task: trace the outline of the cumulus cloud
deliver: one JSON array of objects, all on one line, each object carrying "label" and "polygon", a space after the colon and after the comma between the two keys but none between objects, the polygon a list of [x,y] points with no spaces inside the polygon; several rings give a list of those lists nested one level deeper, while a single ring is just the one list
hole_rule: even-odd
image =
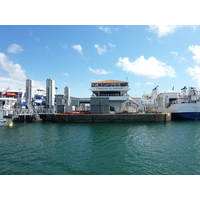
[{"label": "cumulus cloud", "polygon": [[[11,88],[9,89],[16,90],[20,89],[24,90],[25,88],[26,81],[27,77],[25,73],[25,70],[22,69],[21,65],[20,65],[16,63],[12,63],[14,62],[10,60],[8,56],[7,57],[4,53],[0,53],[0,89],[5,89],[9,87]],[[35,81],[34,79],[34,83],[35,87],[41,88],[45,88],[46,87],[46,83],[41,81]]]},{"label": "cumulus cloud", "polygon": [[107,49],[105,45],[104,44],[102,48],[97,44],[95,44],[94,47],[95,48],[97,49],[98,54],[102,55],[103,54],[108,51],[107,50]]},{"label": "cumulus cloud", "polygon": [[7,51],[10,53],[17,54],[25,50],[22,48],[23,47],[15,43],[14,43],[8,47]]},{"label": "cumulus cloud", "polygon": [[37,88],[41,88],[46,89],[46,82],[40,81],[35,81],[34,79],[34,86]]},{"label": "cumulus cloud", "polygon": [[176,75],[175,71],[174,70],[171,66],[168,66],[164,63],[160,61],[153,57],[151,57],[147,59],[145,59],[143,55],[135,60],[135,62],[131,62],[130,63],[129,58],[125,57],[126,58],[119,58],[117,63],[116,66],[120,67],[123,71],[130,72],[138,76],[150,79],[155,79],[161,77],[167,76],[171,77],[175,77]]},{"label": "cumulus cloud", "polygon": [[111,34],[113,31],[117,32],[119,28],[113,28],[112,26],[112,28],[105,26],[99,26],[99,28],[98,26],[99,30],[103,31],[103,32]]},{"label": "cumulus cloud", "polygon": [[11,60],[10,62],[9,57],[2,53],[0,53],[0,68],[4,70],[9,74],[10,78],[12,78],[20,81],[24,81],[26,79],[25,70],[22,70],[21,65],[17,64],[18,63],[14,64]]},{"label": "cumulus cloud", "polygon": [[80,45],[73,45],[72,48],[77,51],[81,54],[82,54],[82,46]]},{"label": "cumulus cloud", "polygon": [[102,75],[111,74],[112,72],[111,71],[107,71],[103,69],[92,69],[91,67],[87,68],[89,69],[89,71],[93,73],[98,75]]},{"label": "cumulus cloud", "polygon": [[189,51],[190,51],[195,55],[192,57],[196,62],[196,63],[200,64],[200,46],[196,45],[193,45],[188,47]]},{"label": "cumulus cloud", "polygon": [[9,86],[13,89],[24,88],[25,84],[25,82],[26,78],[27,78],[25,74],[25,70],[22,70],[21,65],[13,63],[10,59],[9,61],[9,57],[2,53],[0,53],[0,69],[5,73],[1,73],[4,74],[0,76],[0,82],[1,88],[6,88]]},{"label": "cumulus cloud", "polygon": [[[192,67],[194,68],[190,67],[185,70],[192,78],[194,80],[197,82],[198,88],[200,88],[200,67],[198,66],[197,66]],[[189,51],[190,51],[195,55],[191,58],[193,58],[197,64],[200,64],[200,46],[196,45],[193,45],[188,47]]]},{"label": "cumulus cloud", "polygon": [[153,32],[157,34],[159,36],[157,37],[162,37],[173,33],[177,31],[179,29],[183,27],[189,27],[193,29],[194,31],[196,30],[198,26],[194,25],[189,26],[177,25],[150,25],[148,30],[151,32]]},{"label": "cumulus cloud", "polygon": [[189,67],[189,68],[185,70],[189,75],[193,77],[192,79],[196,81],[199,89],[200,87],[200,67],[198,66],[193,67],[195,68]]},{"label": "cumulus cloud", "polygon": [[181,25],[150,25],[149,27],[149,31],[156,33],[158,36],[158,37],[162,37],[167,35],[170,34],[174,33],[176,30],[182,27]]}]

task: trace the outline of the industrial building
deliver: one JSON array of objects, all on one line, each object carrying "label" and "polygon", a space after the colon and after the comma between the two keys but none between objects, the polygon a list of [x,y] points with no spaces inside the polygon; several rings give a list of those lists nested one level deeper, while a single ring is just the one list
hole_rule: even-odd
[{"label": "industrial building", "polygon": [[[91,87],[92,95],[90,98],[78,98],[70,96],[70,88],[66,87],[64,89],[64,94],[56,94],[56,90],[55,83],[53,79],[46,79],[46,93],[42,90],[37,90],[34,92],[35,89],[33,80],[27,78],[26,83],[26,89],[25,102],[23,100],[24,96],[20,94],[21,98],[21,106],[12,105],[12,108],[8,114],[6,109],[2,110],[3,117],[7,119],[12,121],[38,121],[42,119],[44,121],[53,121],[62,122],[63,120],[66,122],[125,122],[152,121],[165,121],[170,120],[170,115],[150,115],[146,116],[143,112],[144,115],[140,115],[136,114],[142,106],[141,99],[139,98],[133,98],[128,95],[129,87],[128,82],[112,80],[100,81],[91,83]],[[36,98],[38,95],[40,98]],[[26,106],[22,106],[25,104],[26,102]],[[127,113],[133,113],[130,115]]]},{"label": "industrial building", "polygon": [[[129,87],[128,82],[115,80],[104,80],[106,81],[101,81],[93,82],[92,81],[90,91],[91,89],[92,94],[90,98],[81,98],[71,97],[70,94],[70,88],[65,86],[64,91],[64,95],[58,94],[55,95],[55,103],[57,107],[57,112],[60,113],[79,111],[90,111],[91,114],[107,114],[111,112],[118,113],[122,113],[123,111],[132,112],[137,112],[139,109],[141,105],[128,95]],[[50,90],[47,90],[47,97],[48,95],[52,96],[49,93]],[[126,103],[129,102],[129,104]],[[48,107],[48,102],[47,105]]]},{"label": "industrial building", "polygon": [[[55,80],[48,78],[46,81],[46,90],[45,95],[39,95],[38,90],[35,90],[34,81],[30,79],[26,79],[26,88],[25,103],[21,97],[22,105],[26,105],[17,108],[18,115],[28,115],[36,117],[43,114],[48,114],[65,113],[69,114],[88,113],[94,114],[125,113],[123,112],[129,113],[138,112],[140,104],[128,95],[129,87],[128,82],[123,81],[111,80],[100,81],[91,83],[91,89],[92,94],[90,98],[83,98],[71,97],[69,87],[64,87],[64,94],[56,94]],[[40,97],[38,100],[37,96]],[[44,92],[41,93],[44,94]]]},{"label": "industrial building", "polygon": [[122,112],[123,103],[126,101],[132,100],[131,99],[128,94],[129,88],[128,82],[115,80],[104,80],[106,81],[102,81],[92,82],[91,85],[92,97],[97,97],[99,98],[104,97],[108,97],[109,99],[109,101],[110,111],[121,112]]}]

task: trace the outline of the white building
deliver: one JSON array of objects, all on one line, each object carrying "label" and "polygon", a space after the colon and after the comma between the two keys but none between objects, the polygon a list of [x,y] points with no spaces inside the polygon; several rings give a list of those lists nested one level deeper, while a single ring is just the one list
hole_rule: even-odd
[{"label": "white building", "polygon": [[130,90],[129,87],[128,82],[121,81],[115,80],[104,80],[106,81],[102,81],[92,82],[91,85],[92,96],[103,97],[109,97],[109,101],[111,109],[112,110],[116,110],[121,107],[122,107],[123,102],[124,102],[131,99],[130,98],[127,92]]}]

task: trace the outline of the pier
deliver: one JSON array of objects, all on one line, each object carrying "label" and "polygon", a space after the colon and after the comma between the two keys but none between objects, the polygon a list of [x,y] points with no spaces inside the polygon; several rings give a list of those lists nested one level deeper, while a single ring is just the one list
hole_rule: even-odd
[{"label": "pier", "polygon": [[138,114],[140,113],[137,113],[133,114],[67,114],[41,115],[42,120],[44,121],[48,121],[62,123],[137,123],[156,122],[166,122],[171,121],[171,114],[169,113],[144,113]]},{"label": "pier", "polygon": [[[46,93],[40,89],[34,90],[34,82],[30,79],[26,79],[26,93],[15,94],[15,98],[1,98],[3,108],[9,104],[10,109],[3,109],[3,118],[10,118],[6,121],[21,122],[48,121],[62,123],[135,123],[158,122],[166,122],[171,120],[171,114],[164,112],[155,112],[155,110],[146,110],[140,98],[132,98],[126,93],[130,90],[128,82],[113,80],[99,81],[91,83],[92,96],[89,98],[78,98],[70,96],[70,88],[66,87],[64,89],[64,94],[55,94],[55,83],[53,79],[46,79]],[[6,99],[16,101],[15,103],[6,102]]]}]

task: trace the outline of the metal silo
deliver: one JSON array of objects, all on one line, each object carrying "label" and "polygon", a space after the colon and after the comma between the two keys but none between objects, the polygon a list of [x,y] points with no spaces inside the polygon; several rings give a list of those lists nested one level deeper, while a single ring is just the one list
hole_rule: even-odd
[{"label": "metal silo", "polygon": [[66,105],[69,106],[70,106],[70,88],[69,87],[65,87],[64,89],[64,93],[66,97]]},{"label": "metal silo", "polygon": [[33,101],[34,95],[34,84],[33,80],[29,79],[27,79],[26,82],[26,104],[27,106],[32,104],[30,103]]},{"label": "metal silo", "polygon": [[55,98],[55,81],[52,79],[47,79],[46,82],[46,105],[49,109],[50,108],[54,106]]}]

